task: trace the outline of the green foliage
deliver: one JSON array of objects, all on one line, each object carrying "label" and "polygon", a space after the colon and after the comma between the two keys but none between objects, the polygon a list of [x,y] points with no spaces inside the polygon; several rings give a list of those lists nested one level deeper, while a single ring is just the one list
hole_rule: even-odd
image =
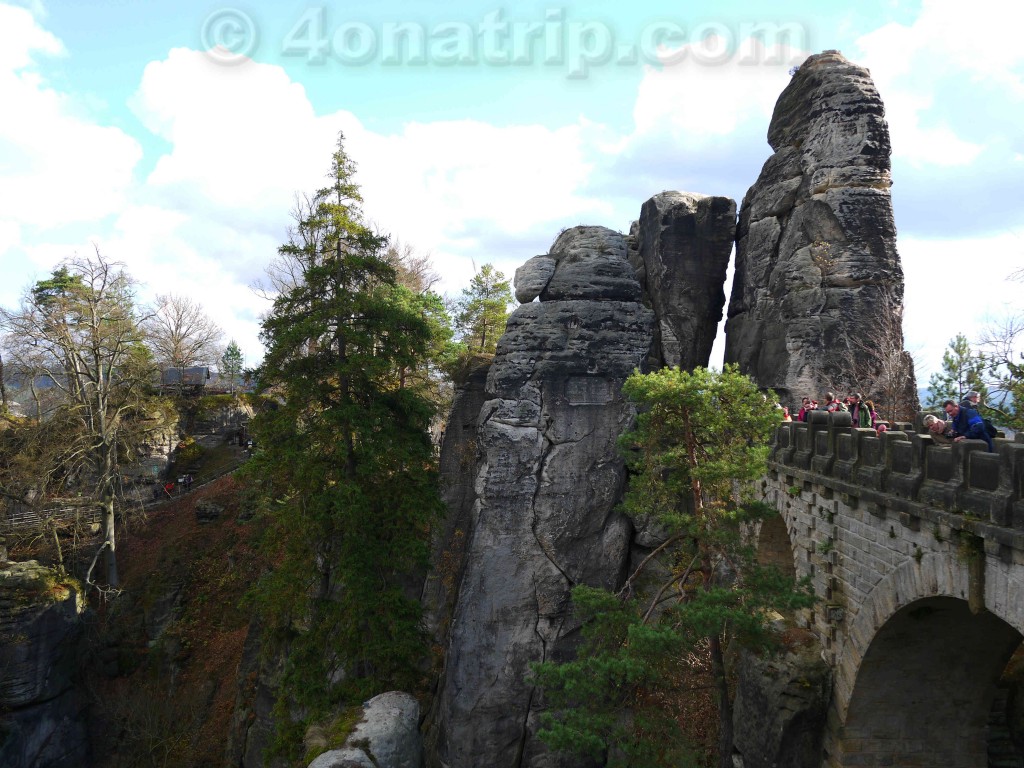
[{"label": "green foliage", "polygon": [[945,400],[953,400],[958,403],[972,390],[978,391],[984,401],[987,391],[984,379],[987,363],[984,354],[973,351],[966,337],[959,333],[949,344],[943,355],[941,372],[933,373],[929,380],[929,389],[931,393],[930,408],[940,408]]},{"label": "green foliage", "polygon": [[383,258],[386,241],[362,223],[359,191],[352,179],[354,168],[339,139],[329,175],[331,185],[317,192],[291,240],[279,250],[302,278],[278,296],[262,328],[267,354],[258,374],[259,385],[279,397],[280,406],[264,410],[251,425],[260,449],[248,465],[248,474],[260,486],[276,567],[255,588],[249,597],[289,651],[282,695],[310,717],[392,688],[415,689],[420,674],[416,665],[425,651],[418,604],[403,588],[412,573],[426,564],[429,525],[440,513],[433,453],[427,430],[434,409],[417,374],[427,363],[424,355],[436,342],[437,324],[431,319],[432,301],[398,284],[394,268]]},{"label": "green foliage", "polygon": [[475,275],[456,303],[455,323],[460,333],[460,339],[470,353],[493,353],[499,338],[504,331],[508,315],[508,308],[513,299],[510,281],[490,264],[484,264]]},{"label": "green foliage", "polygon": [[233,393],[243,369],[243,356],[240,348],[232,338],[224,351],[220,359],[221,368],[220,375],[229,382],[229,390]]},{"label": "green foliage", "polygon": [[201,459],[204,453],[204,448],[192,436],[188,436],[178,444],[177,448],[176,459],[177,465],[186,466]]},{"label": "green foliage", "polygon": [[[761,649],[771,647],[770,612],[787,613],[813,603],[807,584],[796,585],[776,568],[760,565],[741,535],[745,525],[778,512],[740,492],[765,472],[769,437],[779,418],[771,393],[767,398],[735,368],[727,366],[722,373],[700,369],[687,373],[676,368],[631,376],[622,389],[640,408],[636,429],[621,440],[632,475],[625,501],[626,511],[637,520],[656,518],[666,529],[666,542],[628,580],[617,594],[583,586],[572,591],[575,608],[583,625],[581,646],[575,661],[537,664],[534,674],[549,706],[540,735],[551,748],[589,757],[613,767],[700,765],[702,757],[680,728],[676,706],[692,695],[693,675],[683,670],[683,658],[709,655],[723,725],[732,721],[722,651],[726,642]],[[642,570],[656,564],[663,577],[659,582],[642,581]],[[726,726],[720,754],[731,760],[731,744]]]}]

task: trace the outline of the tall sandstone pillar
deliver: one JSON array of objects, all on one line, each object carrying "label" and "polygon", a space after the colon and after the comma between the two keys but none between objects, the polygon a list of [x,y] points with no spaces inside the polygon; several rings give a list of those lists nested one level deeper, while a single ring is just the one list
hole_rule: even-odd
[{"label": "tall sandstone pillar", "polygon": [[886,409],[917,406],[912,363],[902,348],[903,274],[895,243],[896,234],[890,195],[890,141],[882,102],[867,70],[851,63],[834,50],[808,57],[777,101],[767,138],[774,152],[743,199],[738,227],[736,272],[728,312],[725,361],[737,363],[762,386],[774,388],[784,403],[797,403],[802,395],[817,396],[829,389],[846,392],[856,389],[885,401]]},{"label": "tall sandstone pillar", "polygon": [[616,589],[625,577],[634,527],[617,507],[627,475],[615,441],[631,423],[635,412],[620,390],[624,379],[649,357],[655,317],[641,302],[641,288],[626,257],[625,237],[603,227],[574,227],[558,237],[549,254],[533,258],[516,273],[517,296],[525,303],[513,311],[490,368],[476,430],[477,465],[471,518],[463,526],[470,532],[447,643],[445,665],[428,727],[428,764],[459,768],[553,768],[567,763],[546,751],[536,738],[539,698],[530,680],[530,664],[570,656],[578,638],[578,626],[571,613],[570,589],[579,583]]}]

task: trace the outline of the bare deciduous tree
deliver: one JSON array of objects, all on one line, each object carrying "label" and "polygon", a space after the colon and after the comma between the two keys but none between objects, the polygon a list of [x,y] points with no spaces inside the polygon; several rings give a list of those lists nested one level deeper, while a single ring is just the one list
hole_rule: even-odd
[{"label": "bare deciduous tree", "polygon": [[431,290],[441,280],[440,276],[433,267],[431,254],[418,254],[410,244],[397,241],[388,247],[384,255],[384,260],[396,270],[399,283],[415,293],[422,294]]},{"label": "bare deciduous tree", "polygon": [[184,388],[186,368],[195,365],[214,362],[218,356],[218,344],[223,334],[222,330],[203,310],[201,305],[189,298],[173,294],[157,295],[156,304],[157,308],[145,324],[147,341],[162,369],[178,369],[178,387]]},{"label": "bare deciduous tree", "polygon": [[1001,424],[1018,429],[1024,427],[1024,315],[1012,314],[995,321],[983,330],[979,343],[986,374],[984,408],[995,412],[994,416]]},{"label": "bare deciduous tree", "polygon": [[871,328],[859,328],[847,335],[844,347],[830,349],[817,373],[829,390],[838,393],[860,392],[866,399],[875,401],[880,417],[892,421],[911,421],[920,407],[916,390],[915,362],[912,354],[904,348],[904,337],[902,324],[903,310],[902,298],[887,291],[878,291],[877,296],[878,305]]},{"label": "bare deciduous tree", "polygon": [[91,489],[85,496],[100,507],[105,539],[96,554],[105,553],[107,585],[118,586],[115,532],[115,503],[118,473],[118,457],[149,387],[152,371],[135,308],[132,281],[119,265],[105,260],[97,250],[95,257],[70,259],[54,271],[50,279],[39,281],[26,292],[18,311],[0,310],[0,324],[7,333],[9,346],[12,339],[33,350],[30,379],[45,378],[48,387],[62,396],[53,423],[68,424],[67,436],[62,443],[59,465],[64,474],[82,468],[76,483]]}]

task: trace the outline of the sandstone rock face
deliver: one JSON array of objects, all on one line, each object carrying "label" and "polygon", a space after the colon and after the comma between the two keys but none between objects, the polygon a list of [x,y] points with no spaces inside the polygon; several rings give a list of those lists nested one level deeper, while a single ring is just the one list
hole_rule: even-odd
[{"label": "sandstone rock face", "polygon": [[821,648],[816,642],[810,641],[775,658],[759,658],[745,652],[738,665],[737,688],[733,718],[734,728],[734,764],[743,768],[819,768],[822,760],[822,743],[832,681],[830,668],[821,657]]},{"label": "sandstone rock face", "polygon": [[569,591],[577,583],[617,587],[628,565],[632,527],[628,519],[614,509],[625,483],[625,470],[615,440],[630,424],[635,414],[620,393],[622,381],[647,358],[652,339],[653,313],[640,303],[641,289],[625,256],[624,237],[602,227],[578,227],[560,234],[549,254],[556,268],[536,302],[520,305],[511,316],[488,375],[485,402],[479,415],[477,439],[480,462],[476,477],[473,525],[438,696],[438,712],[429,725],[437,744],[428,751],[428,764],[458,768],[560,765],[534,738],[538,703],[529,680],[530,663],[564,657],[573,647]]},{"label": "sandstone rock face", "polygon": [[736,232],[736,202],[726,197],[714,197],[682,192],[662,192],[643,203],[639,221],[632,233],[636,246],[629,256],[644,290],[644,301],[655,310],[658,320],[659,364],[688,370],[698,366],[707,366],[725,303],[724,283]]},{"label": "sandstone rock face", "polygon": [[514,278],[514,282],[516,299],[521,303],[529,303],[539,296],[547,286],[554,273],[556,264],[554,259],[546,255],[541,255],[533,258],[517,269]]},{"label": "sandstone rock face", "polygon": [[783,402],[798,402],[801,395],[820,395],[826,390],[870,389],[867,380],[874,363],[865,347],[890,346],[902,354],[902,315],[903,275],[895,245],[895,232],[890,195],[890,140],[882,103],[867,70],[852,64],[832,50],[806,59],[778,100],[767,137],[774,152],[743,200],[738,229],[736,271],[728,313],[725,361],[736,362],[762,386],[775,388]]},{"label": "sandstone rock face", "polygon": [[[441,494],[448,512],[433,534],[431,567],[425,575],[421,598],[424,620],[436,647],[447,648],[455,603],[464,570],[468,542],[472,539],[475,525],[476,477],[479,464],[477,427],[481,409],[486,399],[485,386],[491,362],[489,357],[478,360],[456,391],[442,441],[439,462]],[[426,733],[426,749],[434,753],[440,733],[436,727]],[[436,722],[440,696],[433,696],[427,722]]]},{"label": "sandstone rock face", "polygon": [[271,760],[264,760],[264,754],[273,742],[275,735],[275,707],[287,653],[286,648],[274,654],[266,653],[263,647],[262,629],[258,623],[252,622],[247,633],[236,679],[237,683],[235,704],[226,745],[227,764],[241,768],[287,768],[289,761],[286,756],[279,756]]},{"label": "sandstone rock face", "polygon": [[432,544],[432,566],[426,577],[421,599],[425,622],[439,645],[445,645],[455,597],[462,573],[467,542],[472,537],[475,520],[473,508],[476,497],[475,479],[478,465],[477,446],[477,423],[485,398],[485,385],[491,362],[489,358],[481,358],[469,372],[466,379],[456,391],[442,442],[439,463],[441,494],[448,512],[435,534]]},{"label": "sandstone rock face", "polygon": [[328,751],[316,758],[307,768],[419,768],[422,764],[422,744],[418,727],[420,710],[417,700],[408,693],[394,691],[380,694],[363,705],[363,717],[348,737],[342,749]]},{"label": "sandstone rock face", "polygon": [[0,687],[0,765],[52,768],[74,765],[86,765],[89,748],[85,725],[84,703],[73,688],[72,678],[77,660],[77,642],[81,632],[79,617],[83,606],[79,595],[74,588],[56,582],[51,570],[33,561],[0,564]]}]

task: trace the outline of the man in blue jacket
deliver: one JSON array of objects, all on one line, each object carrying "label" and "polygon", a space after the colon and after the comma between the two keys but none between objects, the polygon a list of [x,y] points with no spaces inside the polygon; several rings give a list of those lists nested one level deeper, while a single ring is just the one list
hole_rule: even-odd
[{"label": "man in blue jacket", "polygon": [[954,442],[959,442],[965,439],[980,439],[986,441],[989,453],[994,450],[992,440],[989,436],[981,416],[975,410],[957,405],[952,399],[944,402],[944,410],[952,422],[952,427],[954,435]]}]

